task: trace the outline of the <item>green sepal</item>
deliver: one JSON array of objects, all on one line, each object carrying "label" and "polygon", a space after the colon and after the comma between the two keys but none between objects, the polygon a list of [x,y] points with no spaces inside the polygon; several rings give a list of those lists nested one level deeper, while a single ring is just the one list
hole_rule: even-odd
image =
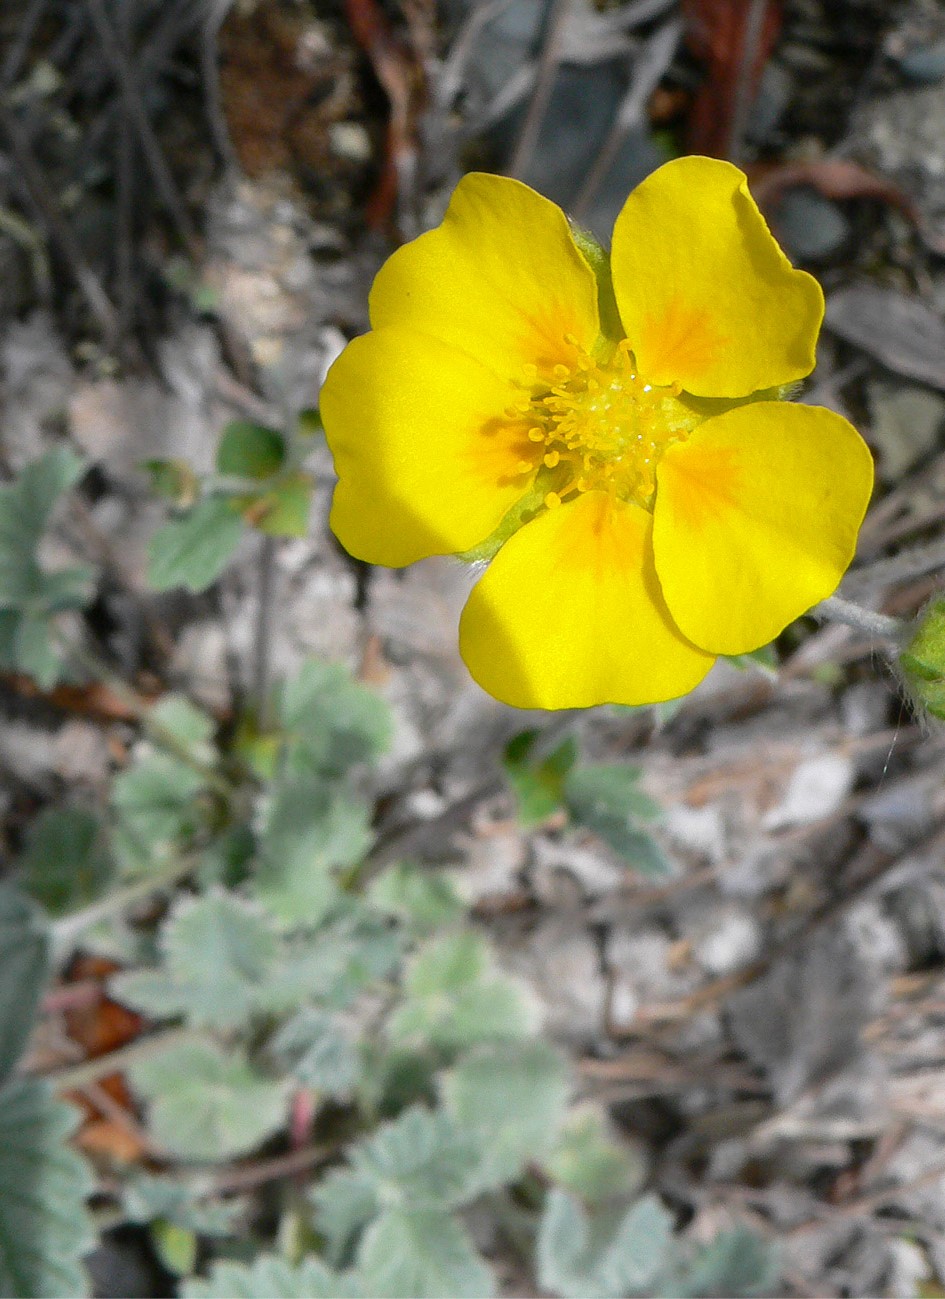
[{"label": "green sepal", "polygon": [[918,707],[935,717],[945,721],[945,597],[934,598],[917,619],[915,632],[899,658],[899,665],[906,685]]}]

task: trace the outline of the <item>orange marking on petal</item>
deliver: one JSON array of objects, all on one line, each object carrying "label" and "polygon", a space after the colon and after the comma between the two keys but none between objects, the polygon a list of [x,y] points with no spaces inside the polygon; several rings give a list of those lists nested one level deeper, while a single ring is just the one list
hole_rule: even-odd
[{"label": "orange marking on petal", "polygon": [[731,509],[738,509],[743,498],[742,480],[743,474],[735,451],[730,447],[715,447],[702,445],[694,455],[686,456],[684,447],[678,448],[675,465],[676,483],[674,491],[676,507],[694,530]]},{"label": "orange marking on petal", "polygon": [[677,297],[660,316],[648,318],[643,325],[638,350],[643,356],[647,374],[657,382],[672,383],[674,371],[680,370],[690,375],[705,371],[715,364],[724,351],[729,341],[717,328],[708,310],[689,306]]}]

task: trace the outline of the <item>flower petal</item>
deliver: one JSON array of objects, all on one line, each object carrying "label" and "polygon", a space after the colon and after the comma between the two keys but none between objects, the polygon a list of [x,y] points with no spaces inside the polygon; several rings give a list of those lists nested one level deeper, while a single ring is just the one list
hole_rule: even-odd
[{"label": "flower petal", "polygon": [[692,155],[669,162],[650,175],[629,196],[614,226],[612,256],[613,284],[621,317],[642,375],[652,384],[680,383],[685,390],[699,396],[734,398],[795,381],[809,374],[815,365],[815,344],[825,308],[818,281],[789,265],[748,191],[745,174],[727,162]]},{"label": "flower petal", "polygon": [[460,649],[472,675],[493,696],[516,707],[553,709],[591,706],[603,703],[643,704],[675,698],[691,690],[707,673],[714,659],[682,639],[669,617],[653,569],[650,540],[651,516],[636,505],[615,501],[603,492],[590,492],[529,522],[506,543],[471,593],[460,623]]},{"label": "flower petal", "polygon": [[543,371],[557,364],[573,364],[574,351],[565,344],[565,335],[571,334],[589,351],[599,331],[595,276],[574,243],[567,220],[560,208],[517,180],[472,172],[460,180],[441,225],[396,250],[375,278],[369,301],[372,326],[395,325],[425,333],[464,350],[501,375],[519,379],[525,366],[536,365]]},{"label": "flower petal", "polygon": [[687,441],[668,447],[658,467],[654,523],[654,558],[662,590],[676,624],[695,643],[719,654],[743,654],[771,641],[790,622],[835,590],[854,553],[857,533],[870,497],[874,469],[869,450],[855,429],[843,418],[828,409],[777,402],[758,402],[735,408],[700,425]]},{"label": "flower petal", "polygon": [[512,505],[524,495],[534,474],[521,472],[523,463],[536,464],[538,454],[521,420],[516,424],[503,414],[520,393],[468,355],[438,341],[400,329],[382,329],[354,339],[333,364],[320,394],[320,410],[338,476],[330,520],[334,533],[353,556],[374,563],[400,567],[428,555],[463,552],[489,536]]}]

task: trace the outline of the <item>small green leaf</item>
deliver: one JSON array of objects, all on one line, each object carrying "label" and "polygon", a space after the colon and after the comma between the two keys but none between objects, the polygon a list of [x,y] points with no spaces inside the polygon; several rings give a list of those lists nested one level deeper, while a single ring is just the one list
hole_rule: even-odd
[{"label": "small green leaf", "polygon": [[539,1286],[566,1299],[621,1299],[625,1295],[664,1293],[652,1288],[667,1262],[672,1246],[672,1217],[655,1196],[640,1199],[621,1219],[604,1212],[591,1219],[574,1197],[557,1188],[552,1188],[547,1197],[540,1226],[536,1250]]},{"label": "small green leaf", "polygon": [[17,1080],[0,1091],[0,1294],[25,1299],[46,1299],[49,1295],[70,1299],[89,1294],[82,1261],[96,1240],[84,1202],[93,1191],[93,1180],[83,1160],[67,1144],[80,1116],[73,1108],[53,1099],[45,1085],[32,1080]]},{"label": "small green leaf", "polygon": [[201,1200],[197,1198],[198,1189],[179,1178],[137,1173],[122,1186],[122,1205],[126,1220],[143,1225],[162,1219],[195,1234],[210,1236],[225,1236],[234,1232],[240,1209],[238,1201]]},{"label": "small green leaf", "polygon": [[451,1117],[442,1111],[432,1111],[423,1106],[414,1106],[378,1129],[371,1138],[356,1147],[350,1157],[352,1169],[373,1184],[379,1205],[393,1208],[446,1210],[463,1204],[473,1197],[477,1189],[474,1179],[481,1160],[481,1151],[477,1138],[467,1131],[460,1129]]},{"label": "small green leaf", "polygon": [[241,1051],[225,1051],[213,1044],[194,1042],[169,1046],[161,1055],[132,1064],[130,1075],[133,1086],[150,1102],[149,1130],[156,1144],[178,1159],[220,1161],[249,1153],[285,1124],[286,1082],[263,1078],[252,1069]]},{"label": "small green leaf", "polygon": [[331,871],[359,863],[372,843],[367,806],[344,795],[334,795],[309,781],[301,781],[283,786],[275,795],[263,834],[261,860],[256,879],[256,894],[264,904],[284,925],[315,927],[337,901],[340,891]]},{"label": "small green leaf", "polygon": [[315,773],[330,779],[343,775],[353,766],[374,761],[386,751],[392,735],[392,719],[389,707],[375,692],[353,680],[348,670],[341,665],[309,660],[297,675],[284,684],[279,702],[279,715],[289,743],[289,767],[298,776]]},{"label": "small green leaf", "polygon": [[165,525],[154,534],[149,545],[148,582],[155,591],[163,591],[183,587],[195,593],[205,590],[220,576],[240,541],[243,531],[243,522],[228,497],[213,495],[204,499],[182,518]]},{"label": "small green leaf", "polygon": [[587,1203],[599,1203],[631,1195],[639,1189],[646,1172],[644,1158],[632,1147],[625,1144],[613,1129],[603,1109],[598,1106],[587,1104],[572,1109],[554,1147],[545,1161],[545,1170],[554,1181]]},{"label": "small green leaf", "polygon": [[161,944],[164,961],[162,973],[123,973],[112,980],[111,989],[114,997],[147,1013],[169,1015],[184,1014],[192,1025],[227,1030],[245,1026],[265,1000],[266,987],[278,959],[276,936],[265,916],[255,907],[231,893],[215,889],[198,898],[181,897],[162,929]]},{"label": "small green leaf", "polygon": [[390,1299],[482,1299],[495,1293],[495,1280],[490,1267],[475,1249],[465,1230],[447,1213],[434,1209],[412,1211],[404,1207],[385,1210],[366,1230],[357,1255],[357,1264],[368,1294]]},{"label": "small green leaf", "polygon": [[199,810],[195,802],[203,786],[202,776],[183,763],[162,753],[150,753],[117,776],[112,784],[112,804],[126,838],[116,833],[116,846],[122,853],[125,866],[132,869],[147,869],[152,863],[152,853],[169,845],[192,830],[199,821]]},{"label": "small green leaf", "polygon": [[285,475],[263,491],[240,497],[238,503],[245,521],[259,531],[274,537],[304,537],[308,533],[311,502],[314,486],[312,479],[306,472],[299,470]]},{"label": "small green leaf", "polygon": [[286,1070],[301,1084],[331,1096],[346,1096],[357,1085],[361,1072],[361,1060],[350,1032],[338,1014],[310,1007],[303,1009],[283,1025],[270,1044],[270,1050],[281,1059]]},{"label": "small green leaf", "polygon": [[35,595],[42,575],[36,561],[35,553],[59,497],[79,479],[85,470],[85,463],[66,447],[58,447],[27,465],[14,482],[0,486],[0,608],[20,608]]},{"label": "small green leaf", "polygon": [[152,490],[155,494],[170,501],[180,508],[190,508],[195,502],[198,494],[199,482],[192,468],[186,461],[179,459],[151,459],[144,462],[142,467],[148,473]]},{"label": "small green leaf", "polygon": [[532,730],[519,733],[506,747],[503,764],[507,778],[516,797],[521,822],[525,827],[539,824],[557,811],[563,802],[565,780],[577,757],[577,744],[573,737],[569,737],[543,760],[535,761],[532,756],[536,741],[540,739],[541,732]]},{"label": "small green leaf", "polygon": [[95,815],[83,809],[68,807],[45,808],[28,826],[23,850],[17,863],[23,874],[25,888],[55,916],[86,904],[101,894],[112,873],[111,864],[103,843],[101,823]]},{"label": "small green leaf", "polygon": [[271,477],[282,467],[286,457],[286,446],[283,436],[274,429],[248,421],[238,421],[228,423],[223,430],[217,452],[216,467],[219,474],[261,480]]},{"label": "small green leaf", "polygon": [[348,1260],[355,1239],[364,1227],[380,1210],[375,1181],[370,1176],[347,1167],[333,1169],[327,1173],[311,1192],[311,1200],[315,1210],[315,1221],[317,1229],[326,1240],[329,1259],[338,1266]]},{"label": "small green leaf", "polygon": [[701,1249],[676,1285],[674,1292],[683,1296],[703,1297],[726,1296],[752,1296],[770,1293],[777,1288],[779,1273],[776,1252],[762,1237],[745,1227],[737,1227],[730,1231],[723,1232]]},{"label": "small green leaf", "polygon": [[529,1161],[545,1156],[554,1143],[563,1121],[570,1087],[569,1073],[559,1052],[541,1040],[484,1044],[467,1053],[442,1081],[445,1107],[460,1127],[477,1139],[484,1153],[478,1176],[481,1187],[498,1186],[516,1179]]},{"label": "small green leaf", "polygon": [[156,1219],[151,1226],[151,1237],[161,1263],[172,1273],[181,1277],[191,1272],[196,1264],[198,1251],[198,1241],[193,1231],[163,1219]]},{"label": "small green leaf", "polygon": [[324,434],[324,426],[318,408],[307,408],[299,413],[297,426],[299,436],[306,439],[313,438]]},{"label": "small green leaf", "polygon": [[639,828],[638,822],[655,820],[660,814],[659,805],[637,788],[640,771],[622,764],[591,764],[573,769],[566,778],[564,790],[565,801],[573,819],[596,834],[640,873],[656,876],[666,874],[670,867],[659,846],[650,834]]},{"label": "small green leaf", "polygon": [[19,1059],[33,1024],[39,1002],[47,978],[48,940],[45,923],[37,907],[10,885],[4,884],[0,886],[0,1086],[4,1083]]},{"label": "small green leaf", "polygon": [[50,690],[57,684],[63,674],[64,663],[51,638],[48,620],[45,616],[21,613],[13,616],[17,619],[14,632],[13,661],[16,670],[21,671],[32,677],[41,690]]},{"label": "small green leaf", "polygon": [[458,894],[450,877],[444,872],[399,862],[384,870],[368,888],[368,899],[375,908],[403,921],[416,933],[424,934],[450,927],[465,915],[466,905]]},{"label": "small green leaf", "polygon": [[489,944],[479,935],[469,930],[433,938],[417,950],[405,974],[403,1004],[392,1014],[388,1027],[392,1040],[425,1043],[448,1052],[485,1040],[526,1037],[537,1025],[537,1006],[525,984],[494,969]]},{"label": "small green leaf", "polygon": [[180,1293],[184,1299],[365,1299],[366,1293],[352,1276],[332,1272],[318,1259],[309,1257],[294,1265],[275,1255],[261,1254],[250,1264],[228,1261],[216,1262],[209,1278],[203,1279],[193,1277],[184,1282]]}]

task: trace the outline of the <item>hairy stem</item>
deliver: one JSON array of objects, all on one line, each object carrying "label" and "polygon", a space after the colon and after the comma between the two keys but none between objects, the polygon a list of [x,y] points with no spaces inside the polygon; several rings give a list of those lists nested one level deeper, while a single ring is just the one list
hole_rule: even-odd
[{"label": "hairy stem", "polygon": [[888,641],[899,641],[906,624],[901,620],[878,613],[839,596],[832,596],[821,602],[811,610],[812,615],[824,621],[838,622],[875,637]]}]

